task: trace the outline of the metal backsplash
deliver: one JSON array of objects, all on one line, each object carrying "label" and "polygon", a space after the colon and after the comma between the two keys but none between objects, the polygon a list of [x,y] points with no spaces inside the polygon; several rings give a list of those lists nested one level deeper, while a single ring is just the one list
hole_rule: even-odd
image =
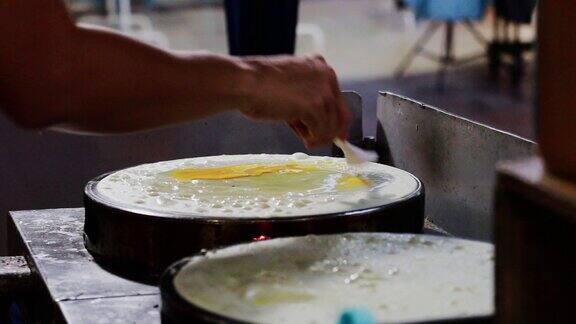
[{"label": "metal backsplash", "polygon": [[536,150],[536,143],[517,136],[488,127],[406,98],[390,93],[382,92],[379,97],[377,115],[379,123],[377,133],[377,143],[385,162],[413,173],[423,181],[426,191],[426,215],[436,224],[454,235],[485,240],[492,240],[493,234],[492,221],[495,180],[495,166],[498,161],[516,159],[534,154]]}]

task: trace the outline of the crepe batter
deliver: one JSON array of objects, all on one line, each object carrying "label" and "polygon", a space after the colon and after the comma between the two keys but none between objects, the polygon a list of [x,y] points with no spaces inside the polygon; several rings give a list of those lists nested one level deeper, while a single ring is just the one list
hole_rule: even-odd
[{"label": "crepe batter", "polygon": [[185,159],[145,164],[115,172],[101,180],[97,186],[97,191],[109,201],[159,212],[170,212],[186,216],[249,217],[272,217],[314,215],[354,210],[378,206],[400,200],[414,193],[419,187],[419,182],[409,173],[389,166],[368,162],[358,167],[349,167],[342,158],[315,157],[300,153],[291,155],[227,155]]},{"label": "crepe batter", "polygon": [[350,307],[367,309],[373,313],[378,322],[390,322],[419,321],[460,317],[490,315],[493,311],[493,248],[491,244],[458,239],[423,235],[376,233],[358,233],[338,235],[285,238],[235,246],[193,258],[177,275],[174,280],[176,291],[189,302],[206,310],[235,319],[261,323],[336,323],[340,312]]}]

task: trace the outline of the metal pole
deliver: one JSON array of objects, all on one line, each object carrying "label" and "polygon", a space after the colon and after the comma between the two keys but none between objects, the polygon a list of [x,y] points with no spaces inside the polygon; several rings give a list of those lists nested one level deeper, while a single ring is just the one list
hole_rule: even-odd
[{"label": "metal pole", "polygon": [[440,67],[437,76],[437,87],[439,91],[445,91],[446,76],[448,67],[454,63],[453,48],[454,34],[454,30],[455,26],[453,21],[449,21],[445,23],[446,30],[444,48],[444,53],[440,62]]},{"label": "metal pole", "polygon": [[441,25],[436,22],[430,22],[427,28],[420,38],[418,39],[413,47],[408,54],[405,56],[396,69],[394,74],[395,78],[401,78],[414,60],[414,58],[422,52],[426,44],[436,31]]}]

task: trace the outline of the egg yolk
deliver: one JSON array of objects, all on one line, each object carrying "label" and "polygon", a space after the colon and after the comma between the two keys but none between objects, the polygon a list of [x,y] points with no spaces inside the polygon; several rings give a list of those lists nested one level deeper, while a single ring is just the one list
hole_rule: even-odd
[{"label": "egg yolk", "polygon": [[178,180],[182,181],[199,180],[217,180],[259,176],[268,173],[276,173],[280,174],[285,173],[299,173],[307,171],[314,171],[319,169],[311,165],[293,164],[263,165],[261,164],[244,164],[242,165],[237,165],[212,168],[194,168],[178,169],[171,172],[171,175]]},{"label": "egg yolk", "polygon": [[341,191],[353,190],[367,187],[370,185],[369,184],[368,180],[362,178],[357,176],[351,175],[347,175],[345,176],[344,176],[338,180],[337,189]]},{"label": "egg yolk", "polygon": [[[339,191],[348,191],[366,188],[370,186],[369,181],[361,177],[332,170],[315,165],[298,163],[285,163],[283,164],[246,164],[207,168],[189,168],[177,169],[170,172],[170,175],[177,180],[184,182],[194,180],[209,180],[236,181],[235,184],[247,187],[257,187],[264,191],[270,191],[277,192],[309,189],[312,190],[317,187],[321,187],[328,183],[331,175],[336,175],[337,179],[335,184],[335,189]],[[247,183],[241,179],[251,177]]]}]

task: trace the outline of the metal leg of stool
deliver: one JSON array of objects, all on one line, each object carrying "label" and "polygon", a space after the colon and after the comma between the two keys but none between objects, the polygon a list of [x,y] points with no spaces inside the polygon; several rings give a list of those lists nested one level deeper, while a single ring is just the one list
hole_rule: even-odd
[{"label": "metal leg of stool", "polygon": [[397,67],[394,73],[395,78],[401,78],[409,67],[413,61],[415,57],[423,51],[424,47],[433,35],[438,28],[440,27],[440,23],[434,22],[430,22],[427,28],[423,34],[422,34],[408,54],[403,59]]},{"label": "metal leg of stool", "polygon": [[469,20],[465,20],[463,23],[466,28],[469,32],[476,40],[479,43],[483,45],[487,45],[487,41],[485,37],[474,27],[473,23]]},{"label": "metal leg of stool", "polygon": [[498,79],[498,75],[500,68],[501,63],[500,54],[500,49],[499,49],[501,41],[500,26],[500,21],[498,17],[494,17],[493,29],[493,33],[492,40],[488,46],[489,70],[491,78],[495,81]]},{"label": "metal leg of stool", "polygon": [[444,49],[444,53],[441,58],[440,67],[438,71],[437,78],[437,88],[440,92],[445,90],[446,76],[448,67],[454,63],[453,51],[453,47],[454,27],[455,27],[454,22],[450,21],[446,23],[446,31]]}]

